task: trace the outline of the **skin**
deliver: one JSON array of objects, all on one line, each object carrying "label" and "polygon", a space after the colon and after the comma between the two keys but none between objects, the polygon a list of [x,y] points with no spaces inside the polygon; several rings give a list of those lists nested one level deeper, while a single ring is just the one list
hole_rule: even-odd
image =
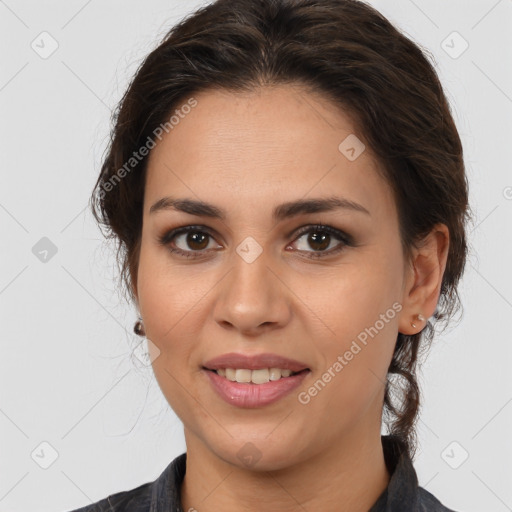
[{"label": "skin", "polygon": [[[349,117],[323,98],[293,85],[261,88],[246,94],[210,90],[193,96],[199,103],[151,150],[145,187],[142,239],[137,279],[133,287],[147,336],[161,352],[151,364],[163,394],[184,425],[187,448],[187,471],[182,487],[182,509],[203,511],[367,511],[387,487],[390,477],[384,459],[380,436],[384,386],[398,332],[413,334],[426,325],[414,319],[419,312],[429,319],[437,305],[448,249],[448,229],[442,224],[435,227],[409,263],[404,260],[400,243],[396,206],[389,186],[377,173],[377,164],[368,147],[355,161],[349,161],[338,149],[339,143],[356,130]],[[207,360],[227,352],[258,353],[271,352],[305,362],[312,371],[297,390],[265,408],[241,409],[219,399],[201,368]],[[351,345],[356,336],[374,323],[396,303],[402,305],[400,310],[307,405],[299,402],[297,394],[311,387]],[[274,223],[270,214],[276,205],[298,199],[327,197],[336,194],[363,205],[371,215],[348,210],[306,214]],[[357,246],[345,245],[341,252],[316,259],[307,258],[322,244],[308,243],[308,233],[295,236],[299,228],[321,223],[352,235]],[[163,196],[199,199],[226,210],[226,220],[210,219],[172,210],[149,213],[150,207]],[[171,229],[188,225],[209,227],[212,236],[201,245],[184,235],[174,238],[173,246],[200,254],[196,260],[173,254],[157,240]],[[255,239],[264,252],[249,264],[235,250],[247,236]],[[262,457],[249,468],[236,454],[250,441]],[[343,243],[333,236],[327,251]]]}]

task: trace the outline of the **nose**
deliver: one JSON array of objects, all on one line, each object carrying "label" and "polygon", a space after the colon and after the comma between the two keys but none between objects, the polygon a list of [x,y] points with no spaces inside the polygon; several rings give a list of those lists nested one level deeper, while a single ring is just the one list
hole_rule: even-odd
[{"label": "nose", "polygon": [[217,324],[226,329],[236,331],[247,336],[257,336],[262,333],[271,330],[284,327],[291,319],[291,300],[292,294],[283,281],[283,277],[279,274],[278,265],[273,264],[264,250],[256,259],[246,258],[243,252],[233,254],[231,269],[216,289],[217,293],[214,310],[214,318]]}]

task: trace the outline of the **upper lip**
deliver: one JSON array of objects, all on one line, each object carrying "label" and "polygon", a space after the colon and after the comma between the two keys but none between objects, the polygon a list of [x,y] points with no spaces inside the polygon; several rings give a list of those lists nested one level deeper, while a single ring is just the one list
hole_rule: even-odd
[{"label": "upper lip", "polygon": [[298,372],[308,368],[307,364],[275,354],[270,353],[266,353],[250,355],[246,355],[239,353],[227,353],[211,359],[204,363],[204,368],[212,370],[231,368],[236,369],[247,369],[254,370],[266,368],[273,368],[288,369],[294,372]]}]

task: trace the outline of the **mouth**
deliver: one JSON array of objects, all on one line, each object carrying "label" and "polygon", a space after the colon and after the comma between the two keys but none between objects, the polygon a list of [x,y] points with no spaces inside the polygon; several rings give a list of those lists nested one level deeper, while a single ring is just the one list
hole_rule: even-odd
[{"label": "mouth", "polygon": [[271,404],[286,397],[303,382],[312,371],[308,364],[273,353],[247,354],[233,352],[221,355],[203,363],[202,369],[210,385],[220,398],[232,406],[244,408],[260,408]]},{"label": "mouth", "polygon": [[312,371],[308,368],[305,368],[296,372],[286,368],[261,368],[257,369],[239,368],[219,368],[215,369],[203,367],[203,369],[216,374],[232,382],[258,385],[277,381]]},{"label": "mouth", "polygon": [[233,382],[251,384],[263,384],[289,378],[303,372],[312,371],[305,363],[276,354],[268,353],[254,354],[232,353],[228,353],[219,356],[204,363],[203,369],[208,371],[217,373],[221,377]]},{"label": "mouth", "polygon": [[238,408],[251,409],[259,409],[270,405],[290,395],[307,377],[312,371],[307,368],[297,371],[272,367],[252,369],[242,368],[223,368],[211,369],[203,366],[204,373],[217,396],[230,405]]}]

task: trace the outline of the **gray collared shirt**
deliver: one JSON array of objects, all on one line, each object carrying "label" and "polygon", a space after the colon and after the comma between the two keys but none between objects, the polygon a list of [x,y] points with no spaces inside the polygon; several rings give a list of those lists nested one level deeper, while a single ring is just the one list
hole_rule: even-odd
[{"label": "gray collared shirt", "polygon": [[[391,476],[388,486],[383,492],[368,512],[456,512],[451,509],[446,508],[439,500],[426,490],[419,487],[416,473],[411,460],[405,451],[403,445],[398,438],[390,435],[381,436],[386,464]],[[186,452],[177,457],[168,465],[157,479],[133,489],[113,494],[97,502],[70,512],[191,512],[182,510],[180,491],[186,468]]]}]

